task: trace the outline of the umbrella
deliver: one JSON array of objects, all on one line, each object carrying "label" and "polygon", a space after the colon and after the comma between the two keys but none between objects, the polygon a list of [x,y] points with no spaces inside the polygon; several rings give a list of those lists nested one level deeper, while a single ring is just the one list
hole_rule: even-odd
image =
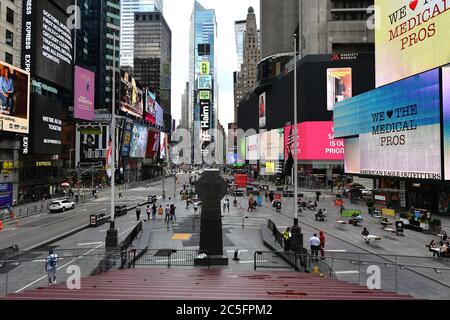
[{"label": "umbrella", "polygon": [[64,184],[63,182],[61,186],[64,187],[70,187],[70,184],[66,182]]}]

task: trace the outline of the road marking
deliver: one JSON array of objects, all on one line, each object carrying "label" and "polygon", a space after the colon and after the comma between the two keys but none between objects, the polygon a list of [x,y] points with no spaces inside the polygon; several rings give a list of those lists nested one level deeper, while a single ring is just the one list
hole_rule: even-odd
[{"label": "road marking", "polygon": [[[239,261],[239,264],[247,264],[254,263],[254,260],[249,261],[251,260],[247,261]],[[257,262],[270,262],[266,260],[261,260],[261,261],[257,260],[259,261]]]},{"label": "road marking", "polygon": [[337,275],[345,275],[354,274],[358,274],[361,272],[357,271],[335,271],[334,273]]},{"label": "road marking", "polygon": [[[96,250],[105,245],[103,242],[102,244],[87,252],[76,259],[74,259],[68,263],[56,269],[58,271],[66,267],[71,264],[78,259],[78,260],[83,257],[86,256],[92,252]],[[31,283],[15,292],[15,294],[16,294],[20,293],[28,288],[33,285],[46,278],[47,278],[47,275],[46,275]],[[133,227],[129,229],[118,235],[122,235],[127,232],[135,228],[136,227]]]},{"label": "road marking", "polygon": [[325,250],[325,252],[336,253],[345,253],[348,251],[346,250]]},{"label": "road marking", "polygon": [[86,209],[81,209],[83,210],[79,210],[79,212],[84,212],[88,210]]},{"label": "road marking", "polygon": [[101,244],[104,242],[95,242],[91,243],[82,243],[78,244],[78,246],[82,246],[95,245]]},{"label": "road marking", "polygon": [[[249,250],[239,250],[239,253],[242,253],[249,252]],[[235,250],[228,250],[227,253],[234,253],[237,251]]]}]

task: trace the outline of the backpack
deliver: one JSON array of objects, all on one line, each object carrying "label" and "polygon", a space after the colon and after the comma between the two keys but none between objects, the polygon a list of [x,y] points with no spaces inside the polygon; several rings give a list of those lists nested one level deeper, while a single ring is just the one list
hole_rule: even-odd
[{"label": "backpack", "polygon": [[56,256],[52,255],[51,257],[50,255],[50,258],[48,262],[48,265],[52,268],[56,267],[57,263],[57,259],[58,260]]}]

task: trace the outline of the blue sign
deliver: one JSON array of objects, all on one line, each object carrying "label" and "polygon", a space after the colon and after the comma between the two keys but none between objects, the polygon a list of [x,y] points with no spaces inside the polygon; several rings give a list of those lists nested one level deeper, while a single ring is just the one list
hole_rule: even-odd
[{"label": "blue sign", "polygon": [[132,137],[133,125],[132,123],[126,123],[124,128],[123,137],[122,148],[121,153],[122,157],[129,157],[131,148],[131,141]]},{"label": "blue sign", "polygon": [[12,206],[13,202],[13,183],[2,183],[4,184],[0,184],[0,207],[8,207]]}]

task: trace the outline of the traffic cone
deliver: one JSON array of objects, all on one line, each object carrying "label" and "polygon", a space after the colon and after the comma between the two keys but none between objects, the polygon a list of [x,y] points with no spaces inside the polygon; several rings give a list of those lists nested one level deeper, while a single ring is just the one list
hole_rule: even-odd
[{"label": "traffic cone", "polygon": [[2,222],[0,219],[0,230],[1,232],[4,228],[3,220]]}]

